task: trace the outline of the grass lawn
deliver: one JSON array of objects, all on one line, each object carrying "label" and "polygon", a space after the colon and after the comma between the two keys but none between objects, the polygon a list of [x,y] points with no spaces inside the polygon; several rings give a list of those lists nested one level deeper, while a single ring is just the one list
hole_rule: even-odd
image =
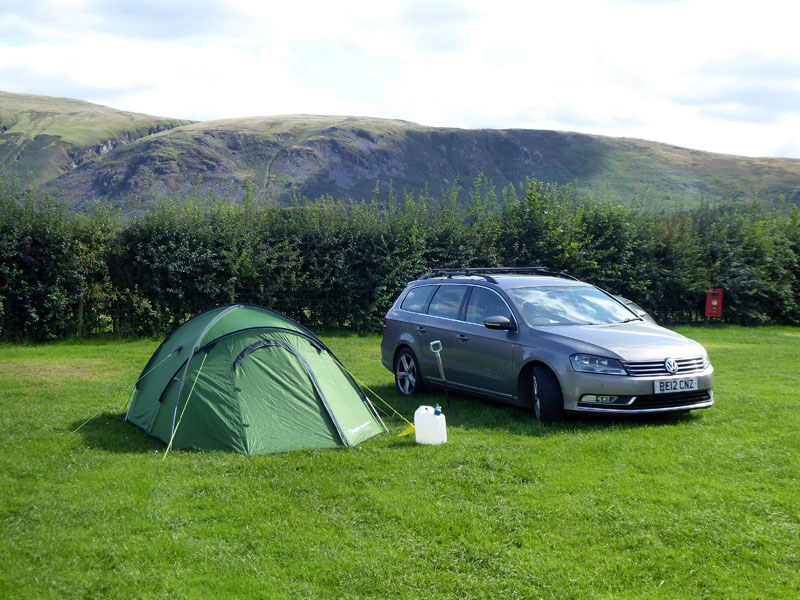
[{"label": "grass lawn", "polygon": [[[164,459],[164,444],[123,422],[122,410],[134,381],[159,341],[84,341],[0,348],[0,598],[721,598],[798,598],[800,587],[800,328],[681,328],[682,332],[706,345],[716,369],[715,407],[685,416],[620,420],[571,420],[555,426],[539,426],[528,412],[463,397],[452,398],[457,410],[447,413],[448,444],[422,447],[397,435],[406,425],[396,418],[387,422],[391,432],[354,448],[249,457],[224,453],[174,451]],[[403,401],[393,390],[392,375],[379,364],[379,336],[322,335],[351,371],[410,419],[417,405],[444,401],[439,394]],[[99,415],[74,432],[91,415]]]}]

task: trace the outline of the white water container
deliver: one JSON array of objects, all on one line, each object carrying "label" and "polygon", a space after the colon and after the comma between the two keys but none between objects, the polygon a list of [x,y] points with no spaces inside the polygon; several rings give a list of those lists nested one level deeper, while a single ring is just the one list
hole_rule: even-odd
[{"label": "white water container", "polygon": [[416,442],[422,444],[440,444],[447,441],[446,424],[445,417],[437,403],[436,408],[429,406],[421,406],[414,412],[414,423]]}]

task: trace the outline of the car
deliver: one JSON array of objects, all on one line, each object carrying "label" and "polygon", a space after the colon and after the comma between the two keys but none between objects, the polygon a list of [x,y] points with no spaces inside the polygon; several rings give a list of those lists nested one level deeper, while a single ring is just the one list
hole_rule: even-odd
[{"label": "car", "polygon": [[601,288],[543,267],[443,269],[430,272],[407,284],[383,319],[382,364],[393,372],[398,392],[407,397],[428,388],[448,389],[532,409],[541,422],[560,420],[566,413],[621,414],[684,412],[713,406],[713,369],[703,345],[656,324]]}]

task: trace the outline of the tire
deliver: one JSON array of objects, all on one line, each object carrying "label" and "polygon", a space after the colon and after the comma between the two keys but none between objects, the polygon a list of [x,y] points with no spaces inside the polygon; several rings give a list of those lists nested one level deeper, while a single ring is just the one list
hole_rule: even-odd
[{"label": "tire", "polygon": [[421,392],[424,388],[424,384],[421,375],[418,362],[413,352],[408,348],[403,348],[396,357],[394,365],[395,382],[397,390],[404,396],[411,396]]},{"label": "tire", "polygon": [[549,423],[562,420],[564,416],[563,395],[558,381],[554,374],[546,366],[538,365],[533,368],[532,379],[532,396],[536,418],[540,423]]}]

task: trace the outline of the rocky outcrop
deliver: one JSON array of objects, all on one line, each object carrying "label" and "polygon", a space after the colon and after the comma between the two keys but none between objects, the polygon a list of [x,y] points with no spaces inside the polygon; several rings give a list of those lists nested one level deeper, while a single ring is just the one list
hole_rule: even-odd
[{"label": "rocky outcrop", "polygon": [[187,121],[167,120],[155,126],[128,131],[116,137],[101,140],[98,144],[87,147],[73,147],[67,152],[71,160],[70,169],[75,169],[83,163],[94,158],[107,154],[117,148],[136,141],[145,137],[183,125]]}]

